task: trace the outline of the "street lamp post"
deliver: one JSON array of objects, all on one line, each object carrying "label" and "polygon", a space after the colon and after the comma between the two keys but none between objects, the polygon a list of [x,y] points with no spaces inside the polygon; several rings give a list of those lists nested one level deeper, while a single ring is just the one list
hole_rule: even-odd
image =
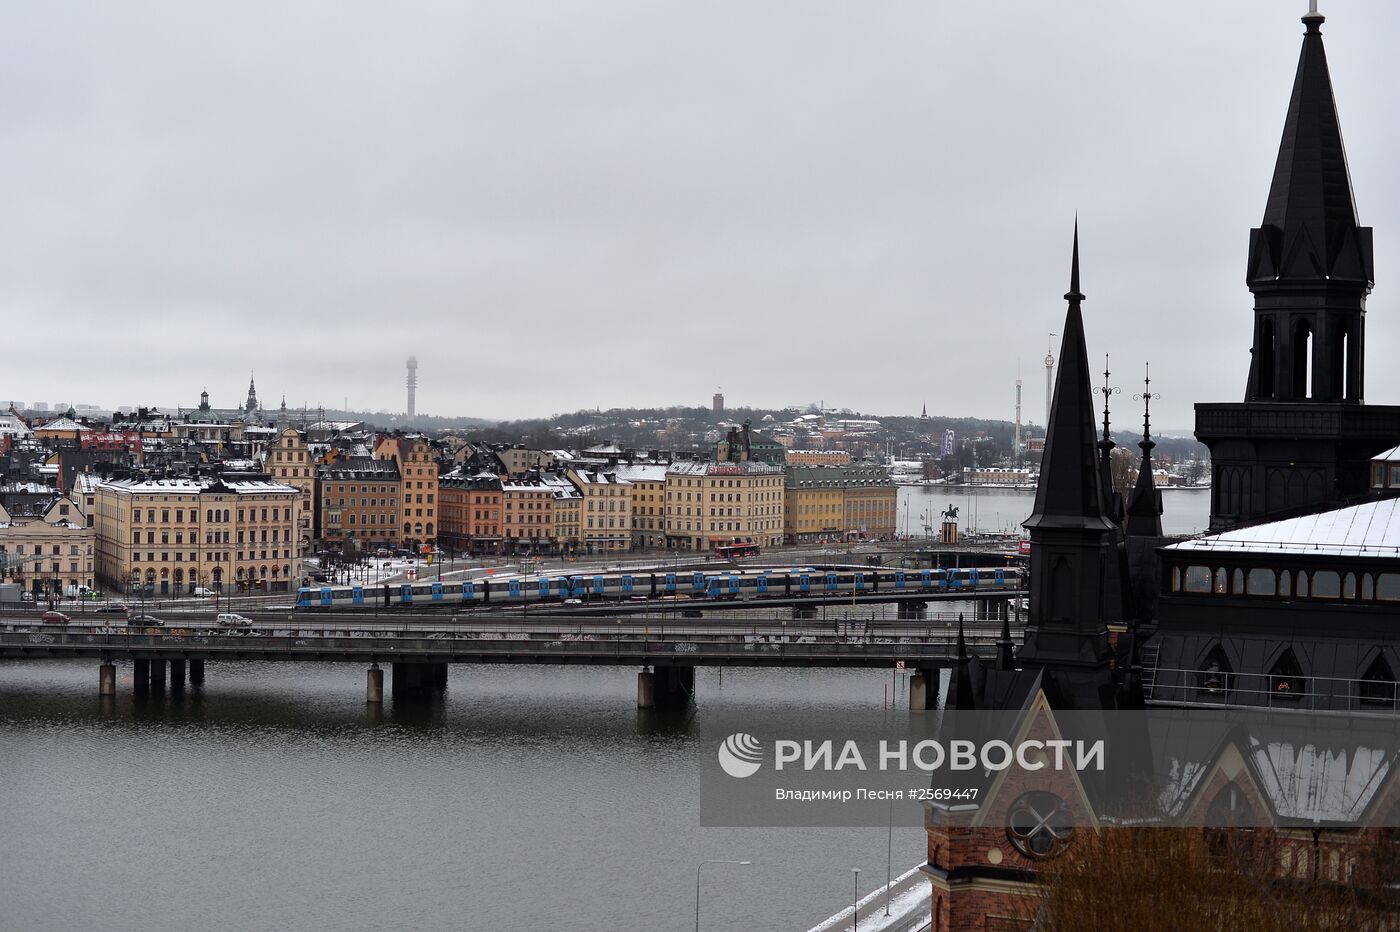
[{"label": "street lamp post", "polygon": [[853,879],[853,915],[852,932],[858,932],[858,893],[859,887],[858,883],[860,868],[852,867]]},{"label": "street lamp post", "polygon": [[695,925],[696,932],[700,930],[700,886],[701,870],[705,864],[726,864],[744,866],[749,866],[753,862],[746,860],[722,860],[708,859],[702,861],[697,865],[696,878]]}]

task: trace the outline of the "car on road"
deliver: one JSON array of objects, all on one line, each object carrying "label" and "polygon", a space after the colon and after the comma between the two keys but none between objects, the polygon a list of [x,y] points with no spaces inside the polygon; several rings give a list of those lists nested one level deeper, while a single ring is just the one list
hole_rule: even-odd
[{"label": "car on road", "polygon": [[109,602],[103,604],[96,608],[96,613],[109,613],[124,614],[129,613],[130,609],[128,605],[122,602]]},{"label": "car on road", "polygon": [[584,604],[582,600],[578,598],[569,598],[564,600],[563,605],[580,605]]},{"label": "car on road", "polygon": [[214,591],[205,587],[196,587],[193,591],[193,596],[197,598],[211,597],[215,595]]},{"label": "car on road", "polygon": [[217,617],[217,624],[219,627],[238,628],[244,628],[251,627],[252,621],[248,618],[239,614],[231,613],[220,613]]},{"label": "car on road", "polygon": [[163,620],[155,616],[148,614],[138,614],[129,617],[127,623],[129,626],[150,627],[164,627],[165,624]]},{"label": "car on road", "polygon": [[41,616],[41,621],[43,624],[58,625],[66,625],[71,620],[69,616],[61,612],[55,611],[46,611]]}]

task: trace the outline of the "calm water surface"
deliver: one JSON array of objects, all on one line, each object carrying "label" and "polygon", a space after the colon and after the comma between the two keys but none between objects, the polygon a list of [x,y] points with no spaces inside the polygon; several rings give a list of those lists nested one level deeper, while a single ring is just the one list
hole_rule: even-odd
[{"label": "calm water surface", "polygon": [[[900,486],[898,500],[898,529],[903,533],[907,525],[915,535],[921,534],[929,514],[936,529],[941,515],[951,504],[959,509],[958,521],[964,530],[974,528],[983,532],[1020,532],[1020,523],[1028,517],[1033,507],[1035,492],[1031,490],[984,488],[941,488],[937,486]],[[1210,489],[1164,489],[1163,493],[1163,529],[1168,534],[1190,534],[1204,531],[1209,523]]]},{"label": "calm water surface", "polygon": [[[709,712],[868,708],[879,718],[888,673],[701,669],[697,683],[698,707],[687,714],[648,715],[635,710],[635,670],[621,668],[453,667],[446,699],[435,709],[366,711],[361,664],[209,663],[206,684],[179,697],[133,699],[130,664],[118,664],[118,698],[107,708],[98,703],[96,661],[0,662],[0,929],[27,932],[222,928],[246,930],[638,930],[693,929],[695,864],[703,858],[748,859],[753,867],[707,866],[701,927],[708,930],[805,930],[849,901],[852,866],[861,866],[864,889],[886,876],[886,829],[703,829],[697,823],[698,780],[695,722]],[[894,874],[923,860],[924,835],[912,825],[894,831]]]}]

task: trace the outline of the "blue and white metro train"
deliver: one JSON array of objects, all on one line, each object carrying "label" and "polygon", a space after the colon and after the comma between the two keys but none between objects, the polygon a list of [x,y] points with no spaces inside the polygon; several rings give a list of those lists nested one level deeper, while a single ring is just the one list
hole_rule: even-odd
[{"label": "blue and white metro train", "polygon": [[1016,590],[1022,588],[1021,570],[1014,567],[973,567],[938,569],[825,570],[810,568],[554,576],[545,574],[538,577],[405,583],[366,588],[362,585],[307,587],[299,588],[295,608],[311,610],[369,606],[381,599],[384,607],[445,603],[476,605],[517,605],[523,603],[561,603],[567,600],[598,602],[648,599],[699,600],[829,597],[840,594],[871,594],[883,591],[928,592]]}]

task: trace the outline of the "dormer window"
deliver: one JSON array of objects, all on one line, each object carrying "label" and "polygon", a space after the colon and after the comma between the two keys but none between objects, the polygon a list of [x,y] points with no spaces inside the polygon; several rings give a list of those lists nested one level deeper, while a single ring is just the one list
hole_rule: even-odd
[{"label": "dormer window", "polygon": [[1292,700],[1299,700],[1306,691],[1306,681],[1292,649],[1286,649],[1270,670],[1268,683],[1271,697],[1279,699]]}]

